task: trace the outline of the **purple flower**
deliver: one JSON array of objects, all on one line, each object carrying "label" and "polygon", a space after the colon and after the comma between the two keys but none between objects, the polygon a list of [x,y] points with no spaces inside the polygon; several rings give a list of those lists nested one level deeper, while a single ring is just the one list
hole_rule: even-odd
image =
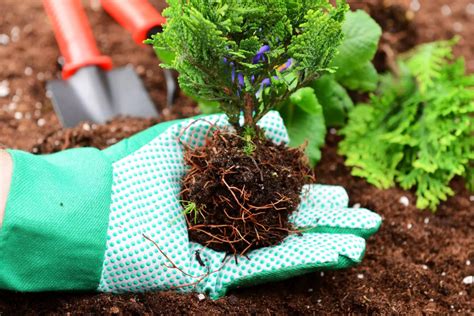
[{"label": "purple flower", "polygon": [[[262,93],[263,89],[271,85],[271,81],[270,78],[264,78],[260,84],[260,87],[256,94],[257,98]],[[278,79],[278,76],[273,76],[274,79]]]},{"label": "purple flower", "polygon": [[[225,56],[223,59],[224,63],[229,65],[231,68],[231,79],[233,83],[237,80],[238,88],[237,94],[239,95],[240,89],[245,86],[245,82],[244,77],[242,73],[238,73],[234,62],[229,62]],[[252,60],[254,64],[261,62],[266,62],[265,52],[266,53],[270,51],[270,45],[263,45],[258,51]],[[293,65],[294,61],[291,57],[287,62],[280,66],[275,69],[279,72],[282,72],[288,69]],[[261,94],[265,87],[271,86],[271,82],[270,78],[264,78],[260,84],[260,87],[257,94]],[[255,74],[250,79],[253,84],[255,80]],[[274,79],[278,79],[278,76],[273,76]]]},{"label": "purple flower", "polygon": [[269,45],[266,45],[262,46],[254,57],[253,59],[253,63],[255,64],[261,61],[265,61],[266,59],[264,54],[269,51],[270,51],[270,47]]},{"label": "purple flower", "polygon": [[282,72],[286,70],[291,67],[293,63],[293,59],[291,57],[286,63],[278,67],[277,70],[280,72]]},{"label": "purple flower", "polygon": [[[260,85],[260,87],[257,93],[257,95],[261,94],[261,93],[265,87],[267,87],[271,85],[271,80],[268,78],[264,78],[266,79],[263,79]],[[286,63],[278,67],[277,70],[280,72],[282,72],[286,70],[291,67],[293,63],[293,59],[290,58]],[[273,76],[274,79],[278,79],[278,76]]]},{"label": "purple flower", "polygon": [[235,67],[233,62],[230,63],[231,69],[231,78],[233,83],[235,80],[235,76],[236,72],[235,71]]},{"label": "purple flower", "polygon": [[263,45],[259,50],[257,53],[258,54],[262,54],[266,52],[270,51],[270,49],[269,45]]},{"label": "purple flower", "polygon": [[263,89],[263,88],[271,85],[271,80],[268,78],[264,78],[266,79],[263,79],[260,85],[260,87],[261,85],[260,90]]},{"label": "purple flower", "polygon": [[240,87],[244,87],[245,85],[244,77],[242,73],[239,73],[237,76],[239,84]]}]

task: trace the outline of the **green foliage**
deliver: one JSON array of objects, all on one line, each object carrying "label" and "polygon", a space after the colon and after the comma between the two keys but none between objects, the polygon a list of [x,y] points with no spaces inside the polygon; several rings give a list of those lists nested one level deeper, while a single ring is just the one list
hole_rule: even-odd
[{"label": "green foliage", "polygon": [[312,88],[308,87],[295,91],[279,110],[282,115],[290,137],[290,146],[296,147],[306,143],[306,153],[313,167],[321,159],[321,153],[320,148],[324,143],[326,132],[326,127],[324,119],[323,110]]},{"label": "green foliage", "polygon": [[169,52],[168,56],[175,56],[171,62],[165,62],[162,66],[176,69],[180,74],[179,80],[180,86],[188,95],[195,96],[202,100],[219,102],[221,108],[229,117],[231,123],[239,128],[240,112],[244,113],[245,125],[253,127],[259,119],[271,109],[285,101],[294,92],[325,73],[334,72],[331,63],[342,40],[342,25],[348,6],[341,0],[333,7],[327,0],[168,0],[169,6],[163,14],[168,18],[163,33],[155,35],[151,41],[158,53]]},{"label": "green foliage", "polygon": [[323,107],[327,126],[344,126],[349,112],[353,107],[352,101],[346,90],[362,92],[367,92],[374,91],[377,87],[379,77],[375,68],[371,62],[375,55],[382,32],[381,27],[364,11],[359,10],[354,12],[347,12],[343,28],[344,40],[338,49],[338,53],[334,59],[331,65],[337,68],[335,74],[327,74],[312,84]]},{"label": "green foliage", "polygon": [[379,77],[371,61],[375,54],[382,31],[376,22],[364,11],[346,12],[345,21],[342,28],[344,37],[332,64],[336,68],[335,73],[328,73],[312,82],[309,88],[303,88],[294,93],[283,105],[280,110],[288,130],[292,146],[298,146],[307,141],[306,152],[313,166],[321,159],[320,149],[324,143],[326,131],[326,126],[344,126],[348,113],[354,107],[353,102],[346,89],[362,92],[373,91],[377,88]]},{"label": "green foliage", "polygon": [[242,138],[244,142],[243,151],[247,156],[251,156],[257,148],[255,143],[253,141],[257,135],[256,130],[248,126],[244,126],[242,134]]},{"label": "green foliage", "polygon": [[320,103],[322,104],[325,120],[327,126],[343,126],[347,118],[347,114],[354,106],[353,102],[345,88],[331,76],[323,76],[322,78],[313,82],[311,86],[314,90]]},{"label": "green foliage", "polygon": [[[355,69],[348,74],[343,76],[336,76],[338,81],[345,87],[350,90],[354,91],[365,92],[372,91],[376,90],[379,78],[377,71],[374,66],[369,60],[366,63]],[[340,74],[337,71],[336,75]]]},{"label": "green foliage", "polygon": [[195,225],[197,222],[197,218],[200,211],[196,203],[191,201],[181,201],[183,205],[183,215],[189,215],[189,214],[193,215]]},{"label": "green foliage", "polygon": [[424,93],[433,85],[435,81],[440,80],[443,75],[443,69],[446,64],[446,60],[452,59],[452,45],[456,43],[457,39],[455,38],[454,40],[441,42],[430,45],[424,45],[419,48],[416,54],[411,57],[407,62],[407,66],[416,78],[420,92]]},{"label": "green foliage", "polygon": [[379,40],[382,33],[381,27],[365,12],[361,10],[348,13],[343,27],[344,41],[338,49],[339,53],[334,59],[332,65],[338,68],[336,76],[338,79],[347,76],[373,59],[377,50]]},{"label": "green foliage", "polygon": [[417,206],[422,209],[429,208],[434,211],[439,203],[454,193],[448,183],[457,175],[465,177],[469,186],[473,187],[474,139],[474,76],[466,74],[463,59],[454,60],[452,54],[453,40],[422,45],[414,51],[400,58],[400,76],[386,75],[382,78],[380,90],[377,95],[372,96],[370,104],[357,105],[349,115],[349,123],[341,132],[345,138],[340,144],[340,152],[347,156],[346,165],[353,167],[353,175],[364,177],[371,183],[381,188],[387,188],[399,183],[402,188],[407,189],[416,188]]},{"label": "green foliage", "polygon": [[[315,91],[319,100],[323,107],[326,122],[328,126],[340,126],[344,125],[348,113],[353,107],[353,103],[346,89],[354,91],[365,92],[375,91],[378,83],[378,75],[376,70],[371,61],[375,55],[379,40],[382,33],[380,26],[364,11],[357,11],[353,12],[347,12],[343,27],[343,33],[344,37],[342,43],[338,49],[338,53],[335,57],[333,64],[344,64],[349,65],[345,68],[340,68],[336,69],[334,74],[329,73],[314,81],[310,85]],[[218,112],[217,103],[199,102],[199,107],[203,113],[214,113]],[[362,34],[367,34],[366,38],[361,39]],[[354,52],[358,50],[362,52]]]},{"label": "green foliage", "polygon": [[[346,121],[347,115],[354,105],[346,89],[362,92],[375,91],[379,77],[371,61],[375,54],[381,34],[381,29],[375,21],[364,11],[346,12],[346,17],[342,27],[344,38],[332,65],[344,65],[344,69],[340,68],[335,69],[335,73],[327,73],[320,78],[313,81],[310,85],[313,91],[303,88],[303,91],[294,93],[293,100],[287,99],[278,108],[287,126],[292,145],[299,146],[306,140],[308,144],[306,151],[313,165],[319,161],[321,153],[319,148],[324,144],[326,126],[343,126]],[[199,106],[202,112],[208,114],[217,112],[218,108],[215,103],[199,102]],[[315,97],[304,97],[295,102],[298,95],[311,95]],[[320,117],[319,110],[322,106],[324,117]],[[314,109],[309,114],[302,109]]]}]

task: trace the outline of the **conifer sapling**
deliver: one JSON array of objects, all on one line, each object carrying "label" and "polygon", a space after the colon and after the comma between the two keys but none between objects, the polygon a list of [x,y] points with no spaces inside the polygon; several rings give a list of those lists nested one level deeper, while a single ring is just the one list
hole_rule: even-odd
[{"label": "conifer sapling", "polygon": [[[335,8],[327,0],[217,0],[168,0],[169,6],[164,12],[167,22],[162,33],[157,34],[150,42],[158,51],[167,51],[173,53],[174,59],[169,63],[162,64],[163,67],[176,69],[179,73],[179,85],[185,92],[209,101],[218,101],[222,110],[228,115],[230,123],[240,131],[254,129],[257,123],[267,112],[280,104],[299,88],[307,85],[323,74],[334,70],[329,66],[342,40],[342,24],[348,5],[339,0]],[[244,116],[243,130],[238,122],[242,112]]]},{"label": "conifer sapling", "polygon": [[167,22],[162,33],[156,35],[150,41],[157,51],[169,51],[174,57],[162,66],[175,69],[179,72],[179,83],[184,92],[208,101],[217,101],[237,133],[213,130],[203,146],[197,148],[185,147],[185,163],[190,167],[184,178],[181,196],[191,239],[214,249],[242,255],[252,249],[276,244],[293,230],[288,224],[288,217],[298,206],[303,185],[312,179],[312,173],[302,148],[288,148],[283,144],[277,145],[266,139],[256,123],[271,110],[282,104],[295,91],[311,83],[322,74],[334,71],[330,65],[343,38],[342,25],[348,6],[340,0],[335,7],[325,0],[169,0],[169,7],[164,12]]}]

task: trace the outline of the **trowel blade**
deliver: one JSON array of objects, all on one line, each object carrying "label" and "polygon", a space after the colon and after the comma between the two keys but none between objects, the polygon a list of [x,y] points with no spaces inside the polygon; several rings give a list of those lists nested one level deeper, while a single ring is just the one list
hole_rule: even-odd
[{"label": "trowel blade", "polygon": [[56,80],[48,82],[47,89],[51,95],[54,108],[60,120],[65,127],[71,127],[75,126],[82,121],[88,121],[101,124],[117,116],[150,117],[157,117],[158,113],[140,79],[131,67],[124,67],[115,69],[110,71],[106,71],[94,66],[89,66],[81,69],[67,80]]}]

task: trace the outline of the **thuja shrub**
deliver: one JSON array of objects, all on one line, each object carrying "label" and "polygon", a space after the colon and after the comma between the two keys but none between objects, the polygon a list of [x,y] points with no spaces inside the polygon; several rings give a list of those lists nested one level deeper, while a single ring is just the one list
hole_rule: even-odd
[{"label": "thuja shrub", "polygon": [[[322,75],[335,71],[330,65],[343,38],[342,25],[348,6],[344,1],[338,1],[336,7],[326,0],[168,0],[169,6],[163,13],[169,19],[162,33],[156,35],[148,42],[153,44],[156,50],[170,52],[173,57],[163,67],[176,69],[179,73],[179,85],[186,93],[208,101],[217,101],[229,118],[230,123],[241,133],[255,128],[257,123],[267,112],[288,99],[291,93],[309,84]],[[243,129],[239,121],[241,112],[244,116]]]},{"label": "thuja shrub", "polygon": [[[169,7],[164,12],[167,22],[162,33],[155,35],[150,41],[158,52],[168,51],[172,57],[161,66],[176,69],[179,73],[179,83],[184,92],[202,100],[217,102],[236,131],[210,129],[204,144],[195,148],[185,144],[184,160],[189,169],[183,179],[181,198],[187,222],[190,239],[217,250],[243,255],[250,250],[277,244],[294,231],[288,220],[290,214],[298,208],[303,185],[311,181],[313,175],[302,150],[267,140],[257,123],[267,113],[289,99],[303,109],[307,115],[324,117],[311,88],[301,89],[323,75],[334,71],[331,63],[343,38],[342,24],[348,7],[342,0],[335,7],[327,0],[191,0],[185,1],[169,0]],[[288,106],[286,117],[301,117],[294,107]],[[290,134],[296,130],[288,127]],[[308,129],[300,124],[299,129]]]},{"label": "thuja shrub", "polygon": [[[359,10],[354,12],[347,11],[342,26],[343,38],[332,61],[329,65],[330,71],[323,72],[306,87],[299,89],[294,92],[276,108],[284,120],[290,139],[289,147],[298,147],[306,143],[305,152],[311,165],[315,166],[321,157],[321,148],[325,141],[327,126],[343,126],[347,119],[347,114],[354,106],[352,99],[349,95],[348,90],[364,93],[376,90],[378,82],[378,74],[371,61],[376,53],[382,31],[380,27],[366,12]],[[201,99],[188,93],[190,97],[197,101],[200,109],[204,114],[219,113],[219,103]],[[168,51],[158,49],[157,51],[163,60],[170,60],[164,54]]]},{"label": "thuja shrub", "polygon": [[347,156],[346,164],[352,167],[352,174],[366,178],[371,183],[381,188],[388,188],[398,183],[403,189],[414,189],[417,196],[417,208],[428,208],[435,211],[439,203],[454,193],[448,184],[456,176],[464,177],[469,188],[474,189],[474,76],[465,74],[464,59],[453,59],[452,47],[456,41],[443,41],[423,45],[398,59],[400,75],[388,74],[382,78],[380,91],[371,97],[370,103],[356,106],[349,115],[349,123],[341,132],[345,138],[340,144],[340,152]]}]

